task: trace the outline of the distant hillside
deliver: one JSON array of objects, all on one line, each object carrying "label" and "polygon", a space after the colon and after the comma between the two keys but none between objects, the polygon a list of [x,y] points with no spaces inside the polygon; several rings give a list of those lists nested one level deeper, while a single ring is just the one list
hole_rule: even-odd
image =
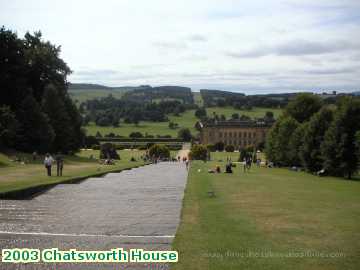
[{"label": "distant hillside", "polygon": [[194,104],[194,99],[190,88],[186,87],[174,86],[160,86],[158,87],[144,87],[135,89],[127,92],[123,95],[123,99],[126,100],[138,102],[150,102],[158,100],[181,100],[185,104]]},{"label": "distant hillside", "polygon": [[69,85],[68,89],[71,90],[102,90],[100,89],[108,90],[111,88],[103,85],[95,84],[76,83],[69,83]]},{"label": "distant hillside", "polygon": [[142,86],[124,86],[114,87],[110,87],[103,85],[97,84],[77,83],[69,83],[69,88],[67,88],[71,91],[82,90],[127,90],[144,89],[151,88],[151,86],[146,86],[148,85]]},{"label": "distant hillside", "polygon": [[356,91],[356,92],[351,93],[356,96],[360,96],[360,91]]}]

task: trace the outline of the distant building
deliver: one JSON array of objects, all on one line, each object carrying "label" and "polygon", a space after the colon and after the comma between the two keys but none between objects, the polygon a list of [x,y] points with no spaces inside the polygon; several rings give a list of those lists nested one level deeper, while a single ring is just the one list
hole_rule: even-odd
[{"label": "distant building", "polygon": [[236,149],[241,149],[247,147],[253,146],[255,147],[261,143],[265,141],[266,135],[268,131],[271,127],[275,120],[268,121],[262,120],[245,120],[247,121],[238,120],[220,121],[207,123],[203,124],[201,129],[200,136],[200,142],[203,144],[214,144],[222,141],[225,145],[234,145]]}]

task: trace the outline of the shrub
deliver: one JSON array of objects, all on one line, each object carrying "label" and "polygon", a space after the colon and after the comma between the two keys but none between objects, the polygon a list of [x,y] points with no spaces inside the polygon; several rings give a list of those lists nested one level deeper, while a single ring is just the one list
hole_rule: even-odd
[{"label": "shrub", "polygon": [[143,134],[140,132],[133,132],[129,134],[129,137],[132,138],[143,138]]},{"label": "shrub", "polygon": [[225,146],[223,142],[217,142],[215,145],[215,149],[218,151],[223,151]]},{"label": "shrub", "polygon": [[184,141],[191,141],[192,137],[192,135],[189,129],[187,128],[183,128],[179,130],[178,134],[178,138],[182,139]]},{"label": "shrub", "polygon": [[225,150],[227,152],[234,152],[235,148],[233,145],[226,145]]},{"label": "shrub", "polygon": [[161,158],[169,158],[170,156],[170,151],[168,147],[164,145],[154,144],[156,145],[151,146],[149,150],[149,153],[150,157]]},{"label": "shrub", "polygon": [[147,150],[147,149],[146,145],[140,145],[136,147],[138,148],[136,149],[141,150]]},{"label": "shrub", "polygon": [[100,146],[100,159],[114,159],[119,160],[120,158],[116,150],[116,146],[114,144],[110,143],[105,143]]},{"label": "shrub", "polygon": [[208,144],[206,147],[208,151],[212,152],[216,151],[216,148],[214,144]]},{"label": "shrub", "polygon": [[124,150],[125,148],[125,146],[123,145],[116,144],[115,146],[116,150]]},{"label": "shrub", "polygon": [[96,144],[94,146],[93,144],[91,148],[94,150],[100,150],[100,145]]},{"label": "shrub", "polygon": [[193,145],[190,152],[190,159],[195,160],[206,160],[207,158],[207,154],[208,150],[207,150],[206,146],[202,145]]}]

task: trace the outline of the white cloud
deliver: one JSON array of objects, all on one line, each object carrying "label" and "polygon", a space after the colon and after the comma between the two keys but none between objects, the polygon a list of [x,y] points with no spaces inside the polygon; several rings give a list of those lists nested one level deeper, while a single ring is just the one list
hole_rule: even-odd
[{"label": "white cloud", "polygon": [[4,25],[22,35],[27,31],[41,30],[45,39],[62,46],[62,56],[74,72],[69,79],[74,82],[99,82],[110,85],[165,84],[178,84],[198,88],[220,88],[252,92],[278,89],[287,90],[336,88],[358,90],[360,74],[356,69],[359,57],[359,44],[356,39],[360,34],[360,3],[355,0],[312,1],[308,0],[263,1],[209,0],[158,0],[146,1],[134,0],[76,1],[18,0],[6,1],[2,0],[0,16]]}]

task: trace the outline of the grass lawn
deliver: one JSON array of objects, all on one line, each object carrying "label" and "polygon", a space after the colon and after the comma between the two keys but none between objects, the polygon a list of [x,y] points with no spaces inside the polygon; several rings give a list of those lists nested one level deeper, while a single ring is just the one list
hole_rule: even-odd
[{"label": "grass lawn", "polygon": [[[43,184],[49,184],[69,180],[73,178],[84,177],[108,171],[115,171],[136,166],[142,165],[145,163],[138,158],[144,153],[144,151],[134,150],[135,151],[126,150],[118,151],[122,160],[117,161],[115,165],[100,165],[98,160],[92,160],[88,157],[92,154],[95,158],[99,158],[99,151],[93,150],[91,151],[82,151],[76,156],[66,156],[64,160],[65,161],[63,175],[62,177],[58,177],[54,176],[50,177],[46,176],[46,171],[42,163],[43,157],[39,158],[39,160],[35,162],[30,162],[23,165],[21,163],[9,161],[9,157],[3,154],[0,154],[0,192],[12,191]],[[31,159],[30,155],[21,154],[22,158]],[[131,157],[137,158],[137,162],[130,162]],[[56,173],[56,166],[53,166],[53,174]]]},{"label": "grass lawn", "polygon": [[[128,124],[121,122],[119,127],[116,128],[112,127],[103,127],[97,126],[93,123],[85,127],[88,135],[95,135],[99,131],[103,135],[107,134],[111,132],[123,136],[128,136],[132,132],[138,131],[144,134],[147,133],[151,135],[170,135],[173,137],[177,137],[178,130],[184,127],[190,129],[192,134],[196,134],[198,131],[194,127],[195,123],[199,120],[195,117],[195,110],[188,110],[180,116],[169,115],[169,120],[178,124],[180,128],[174,129],[168,128],[169,122],[154,122],[142,121],[136,126],[133,124]],[[240,114],[240,115],[244,114],[253,117],[261,117],[265,115],[266,111],[273,111],[276,118],[280,115],[281,111],[280,109],[255,108],[252,110],[247,111],[241,110],[237,110],[231,107],[216,107],[212,108],[208,108],[207,112],[210,117],[214,111],[219,115],[224,114],[228,118],[230,118],[232,114],[236,112]]]},{"label": "grass lawn", "polygon": [[[302,172],[294,172],[284,169],[252,168],[249,173],[243,173],[241,163],[234,170],[234,174],[210,174],[206,171],[219,163],[224,170],[225,162],[214,161],[205,163],[195,160],[191,166],[183,204],[181,220],[172,249],[179,251],[179,261],[172,269],[282,269],[360,269],[360,195],[360,182],[330,177],[321,178]],[[213,158],[226,160],[227,153],[214,153]],[[215,197],[208,197],[207,191],[215,191]]]}]

